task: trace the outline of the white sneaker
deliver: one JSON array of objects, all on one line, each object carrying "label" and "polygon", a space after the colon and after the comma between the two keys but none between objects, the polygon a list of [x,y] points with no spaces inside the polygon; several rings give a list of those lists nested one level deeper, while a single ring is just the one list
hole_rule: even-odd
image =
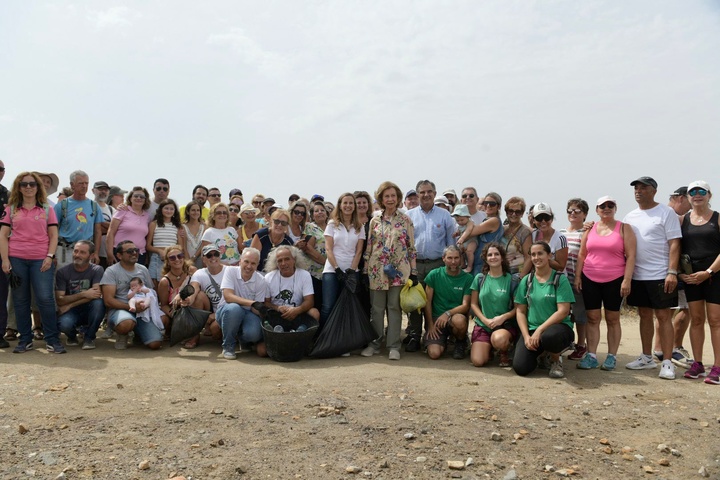
[{"label": "white sneaker", "polygon": [[229,349],[223,351],[223,356],[224,358],[229,360],[233,360],[237,358],[237,356],[234,351],[235,350],[229,350]]},{"label": "white sneaker", "polygon": [[627,369],[637,370],[648,369],[652,369],[657,367],[656,363],[651,356],[647,356],[642,354],[634,361],[625,365]]},{"label": "white sneaker", "polygon": [[371,357],[375,355],[379,354],[379,350],[377,350],[371,345],[361,351],[360,355],[364,357]]},{"label": "white sneaker", "polygon": [[401,356],[400,351],[396,349],[391,349],[393,350],[390,350],[388,358],[390,359],[388,360],[400,360]]},{"label": "white sneaker", "polygon": [[128,335],[122,335],[118,334],[116,339],[114,348],[117,349],[122,350],[127,349],[127,347]]},{"label": "white sneaker", "polygon": [[669,360],[664,360],[661,365],[661,369],[659,374],[659,378],[669,380],[673,380],[676,378],[675,371],[675,365]]}]

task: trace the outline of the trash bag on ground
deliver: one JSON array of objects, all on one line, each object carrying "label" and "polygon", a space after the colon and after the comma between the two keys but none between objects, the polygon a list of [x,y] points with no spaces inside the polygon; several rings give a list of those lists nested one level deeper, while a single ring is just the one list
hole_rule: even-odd
[{"label": "trash bag on ground", "polygon": [[406,313],[410,313],[424,308],[427,302],[426,294],[422,284],[418,283],[413,286],[413,282],[408,280],[401,290],[400,297],[400,301],[401,309]]},{"label": "trash bag on ground", "polygon": [[315,345],[310,354],[311,357],[320,358],[337,357],[363,347],[378,337],[361,302],[356,293],[357,276],[350,275],[346,280],[335,305],[318,336]]},{"label": "trash bag on ground", "polygon": [[199,334],[206,324],[208,318],[212,312],[190,307],[182,307],[173,315],[172,325],[170,333],[170,347],[185,340],[187,340]]}]

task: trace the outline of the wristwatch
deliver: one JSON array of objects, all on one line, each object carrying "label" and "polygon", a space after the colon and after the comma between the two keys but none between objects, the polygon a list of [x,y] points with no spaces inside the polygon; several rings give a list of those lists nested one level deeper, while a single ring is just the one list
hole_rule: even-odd
[{"label": "wristwatch", "polygon": [[705,271],[711,276],[712,276],[714,272],[713,271],[711,268],[709,268]]},{"label": "wristwatch", "polygon": [[45,256],[50,258],[52,259],[55,259],[56,255],[54,253],[52,254],[49,253]]}]

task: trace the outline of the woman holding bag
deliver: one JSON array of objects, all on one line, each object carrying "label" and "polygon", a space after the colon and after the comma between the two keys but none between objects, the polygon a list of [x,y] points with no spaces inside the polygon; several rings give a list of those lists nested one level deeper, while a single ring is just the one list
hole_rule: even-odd
[{"label": "woman holding bag", "polygon": [[417,284],[416,251],[414,243],[414,231],[412,222],[407,215],[398,210],[403,197],[400,188],[390,181],[385,181],[379,187],[376,193],[376,199],[381,209],[381,213],[370,220],[368,241],[364,257],[366,261],[365,268],[368,273],[373,322],[378,338],[362,351],[360,355],[368,357],[379,353],[381,339],[383,335],[385,313],[387,312],[388,324],[386,344],[389,349],[389,360],[400,360],[401,329],[402,317],[400,305],[400,291],[408,279]]}]

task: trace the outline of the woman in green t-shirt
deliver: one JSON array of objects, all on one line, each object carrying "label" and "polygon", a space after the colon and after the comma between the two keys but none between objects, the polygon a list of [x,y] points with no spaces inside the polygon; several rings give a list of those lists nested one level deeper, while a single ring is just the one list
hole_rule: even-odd
[{"label": "woman in green t-shirt", "polygon": [[536,370],[538,357],[546,352],[549,356],[551,363],[549,375],[552,379],[564,377],[561,354],[571,347],[574,335],[570,318],[570,306],[574,299],[572,288],[566,276],[550,268],[551,249],[547,243],[540,241],[532,244],[530,254],[535,271],[522,279],[515,295],[515,302],[517,306],[517,321],[524,340],[517,343],[512,367],[518,375],[525,376]]},{"label": "woman in green t-shirt", "polygon": [[495,241],[484,246],[481,254],[483,262],[482,273],[478,274],[471,285],[471,310],[474,316],[475,325],[472,333],[471,360],[474,366],[481,367],[491,360],[493,349],[499,353],[500,366],[505,367],[510,366],[512,362],[508,352],[519,335],[519,331],[515,317],[515,306],[513,300],[514,291],[518,284],[517,277],[511,274],[506,252],[503,246]]}]

